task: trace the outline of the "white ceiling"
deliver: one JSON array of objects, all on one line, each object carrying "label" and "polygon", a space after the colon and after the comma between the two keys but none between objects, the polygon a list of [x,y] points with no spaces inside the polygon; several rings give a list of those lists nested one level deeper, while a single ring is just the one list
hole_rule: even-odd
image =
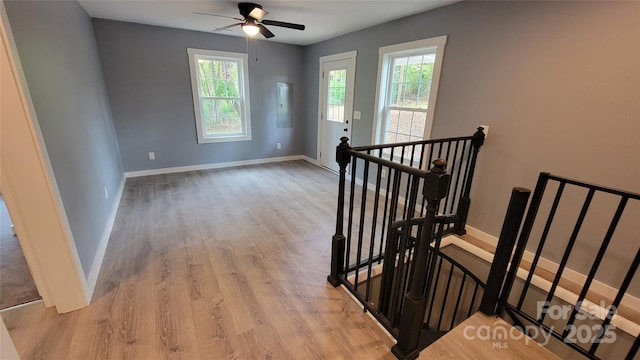
[{"label": "white ceiling", "polygon": [[[306,29],[301,31],[272,26],[267,26],[276,36],[270,40],[299,45],[307,45],[403,17],[453,3],[460,0],[414,0],[408,1],[354,0],[332,1],[304,0],[291,1],[271,0],[256,0],[269,14],[262,18],[306,25]],[[204,1],[180,0],[78,0],[81,5],[91,17],[108,19],[207,32],[239,21],[232,19],[194,14],[193,12],[204,12],[236,17],[240,17],[237,6],[238,1],[208,0]],[[238,25],[230,31],[220,31],[222,35],[245,36]]]}]

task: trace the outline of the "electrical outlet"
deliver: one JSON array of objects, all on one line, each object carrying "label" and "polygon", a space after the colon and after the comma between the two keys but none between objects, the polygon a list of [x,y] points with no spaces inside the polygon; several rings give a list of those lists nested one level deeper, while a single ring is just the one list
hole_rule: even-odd
[{"label": "electrical outlet", "polygon": [[109,199],[109,196],[107,187],[104,187],[104,194],[106,199]]},{"label": "electrical outlet", "polygon": [[148,152],[149,161],[150,160],[155,160],[155,152]]},{"label": "electrical outlet", "polygon": [[283,149],[282,148],[282,144],[281,143],[277,143],[276,145],[276,149],[279,150]]},{"label": "electrical outlet", "polygon": [[489,130],[489,126],[487,125],[481,125],[479,126],[483,128],[483,131],[485,135],[485,139],[489,138],[488,137]]}]

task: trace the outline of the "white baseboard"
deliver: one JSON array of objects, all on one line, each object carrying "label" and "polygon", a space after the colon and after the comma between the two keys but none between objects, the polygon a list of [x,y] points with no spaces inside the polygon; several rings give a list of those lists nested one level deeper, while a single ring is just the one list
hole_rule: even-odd
[{"label": "white baseboard", "polygon": [[85,291],[88,302],[90,302],[93,294],[104,258],[117,213],[123,192],[125,181],[125,176],[121,180],[119,187],[115,195],[114,201],[101,238],[89,275],[86,280],[85,285]]},{"label": "white baseboard", "polygon": [[496,246],[498,242],[498,238],[494,236],[487,233],[481,231],[466,224],[465,228],[467,235],[468,235],[484,242],[485,243],[494,247]]},{"label": "white baseboard", "polygon": [[314,165],[319,166],[321,166],[320,165],[319,161],[308,156],[304,155],[303,156],[303,160],[304,160]]},{"label": "white baseboard", "polygon": [[[488,252],[468,243],[460,239],[452,242],[456,245],[488,262],[492,262],[494,255]],[[640,332],[640,325],[633,322],[618,315],[615,315],[612,320],[612,324],[620,328],[624,331],[635,336]],[[467,234],[487,244],[495,247],[498,242],[498,238],[467,225],[466,228]],[[585,283],[587,276],[569,268],[565,268],[562,273],[562,278],[579,285]],[[589,288],[599,294],[605,294],[609,295],[616,294],[619,290],[597,280],[593,280]],[[608,306],[612,304],[594,304],[589,301],[585,300],[583,308],[596,316],[600,316],[607,313],[607,309],[603,309],[600,305]],[[556,296],[572,304],[577,302],[578,295],[568,290],[558,286],[556,290]],[[623,297],[621,305],[631,309],[640,309],[640,299],[629,294],[627,294]],[[553,273],[557,273],[559,266],[558,264],[540,256],[537,266]],[[532,284],[546,291],[551,288],[551,282],[536,275],[532,276]],[[534,258],[535,254],[529,251],[525,251],[522,259],[531,263]],[[517,278],[526,279],[529,273],[528,271],[520,268],[517,273]]]},{"label": "white baseboard", "polygon": [[310,158],[307,160],[305,155],[293,155],[291,156],[275,157],[237,161],[194,165],[154,169],[144,170],[125,172],[125,178],[129,178],[145,176],[184,172],[191,171],[225,168],[241,166],[263,164],[268,163],[299,160],[306,160],[312,162]]}]

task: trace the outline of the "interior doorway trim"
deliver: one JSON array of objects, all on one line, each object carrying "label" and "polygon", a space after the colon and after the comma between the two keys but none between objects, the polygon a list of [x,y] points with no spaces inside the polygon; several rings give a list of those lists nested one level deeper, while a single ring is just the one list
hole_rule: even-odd
[{"label": "interior doorway trim", "polygon": [[84,275],[66,215],[26,83],[4,5],[0,1],[0,63],[3,75],[0,84],[2,90],[0,135],[2,144],[2,157],[0,163],[0,184],[5,202],[14,223],[18,238],[38,290],[46,307],[55,306],[59,314],[88,306],[91,297],[87,290],[87,280]]}]

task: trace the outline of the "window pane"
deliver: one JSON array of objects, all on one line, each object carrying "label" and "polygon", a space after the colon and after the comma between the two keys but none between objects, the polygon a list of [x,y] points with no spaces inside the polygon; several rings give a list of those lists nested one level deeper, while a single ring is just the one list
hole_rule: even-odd
[{"label": "window pane", "polygon": [[418,141],[423,139],[426,121],[427,113],[425,112],[414,112],[412,122],[410,135],[414,137],[419,137]]},{"label": "window pane", "polygon": [[393,58],[392,79],[391,87],[387,105],[401,107],[427,109],[435,58],[435,54],[427,54]]},{"label": "window pane", "polygon": [[385,142],[415,141],[423,139],[427,115],[427,112],[423,111],[417,111],[394,109],[390,109],[387,113],[385,135]]},{"label": "window pane", "polygon": [[243,134],[244,132],[242,126],[240,107],[240,100],[234,100],[208,99],[202,99],[202,111],[205,135],[208,136],[218,135]]},{"label": "window pane", "polygon": [[389,113],[388,129],[387,130],[391,132],[398,132],[399,119],[400,115],[400,111],[398,110],[391,110]]},{"label": "window pane", "polygon": [[392,143],[397,142],[396,139],[396,133],[387,132],[385,137],[386,139],[386,143]]},{"label": "window pane", "polygon": [[344,122],[345,112],[346,81],[346,69],[342,69],[338,70],[333,70],[329,71],[329,84],[327,98],[327,108],[326,115],[328,121]]},{"label": "window pane", "polygon": [[401,83],[394,82],[391,86],[391,89],[389,98],[388,105],[396,107],[401,106],[402,100],[402,91],[401,93],[402,88]]},{"label": "window pane", "polygon": [[198,70],[200,78],[200,95],[208,97],[214,96],[215,91],[214,90],[216,86],[215,81],[213,77],[213,62],[211,61],[199,59],[197,62],[199,68]]},{"label": "window pane", "polygon": [[411,124],[413,112],[409,111],[400,111],[399,118],[398,132],[399,134],[403,134],[410,135],[411,131]]},{"label": "window pane", "polygon": [[421,70],[421,79],[419,87],[417,96],[418,102],[417,107],[423,109],[428,109],[428,103],[431,87],[435,57],[433,54],[423,56],[423,62]]},{"label": "window pane", "polygon": [[397,137],[396,142],[408,142],[410,141],[410,137],[409,135],[401,134],[397,134]]},{"label": "window pane", "polygon": [[200,88],[201,96],[206,97],[239,97],[239,91],[238,63],[233,61],[212,60],[200,59],[198,61],[200,80]]}]

